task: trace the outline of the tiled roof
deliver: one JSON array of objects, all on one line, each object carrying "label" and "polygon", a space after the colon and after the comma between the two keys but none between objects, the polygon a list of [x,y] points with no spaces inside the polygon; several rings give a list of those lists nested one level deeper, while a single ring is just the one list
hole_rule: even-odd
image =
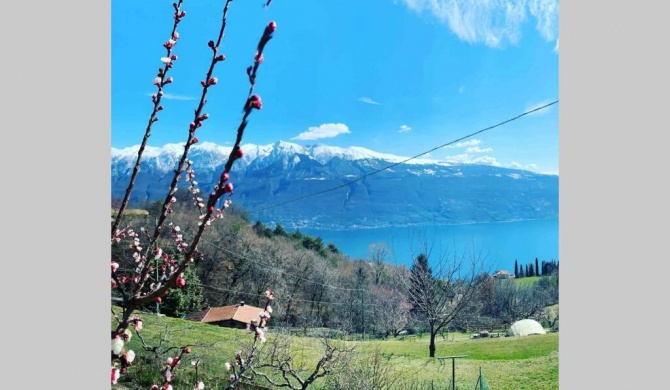
[{"label": "tiled roof", "polygon": [[241,305],[237,304],[228,306],[211,308],[208,310],[192,313],[185,316],[186,319],[198,322],[207,323],[232,320],[248,324],[254,319],[258,321],[260,312],[264,309],[248,305]]}]

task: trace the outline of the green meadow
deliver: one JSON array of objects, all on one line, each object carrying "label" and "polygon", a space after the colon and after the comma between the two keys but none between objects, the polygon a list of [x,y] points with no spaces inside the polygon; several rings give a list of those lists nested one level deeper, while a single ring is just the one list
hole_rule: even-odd
[{"label": "green meadow", "polygon": [[[113,389],[147,388],[160,380],[159,367],[168,356],[177,356],[178,348],[169,347],[190,345],[192,349],[176,372],[175,389],[191,389],[195,378],[195,371],[190,361],[200,359],[198,378],[206,383],[206,389],[222,388],[227,382],[228,373],[224,369],[225,362],[233,360],[235,352],[249,345],[253,337],[249,331],[224,328],[140,312],[144,325],[141,335],[148,347],[160,346],[160,353],[155,355],[143,347],[140,338],[134,333],[128,347],[138,354],[130,370]],[[438,336],[436,356],[468,355],[455,361],[456,375],[456,389],[475,389],[480,369],[492,390],[558,390],[558,374],[559,360],[558,351],[559,337],[557,333],[524,337],[501,337],[471,340],[467,334],[449,333],[442,337]],[[356,371],[360,374],[364,368],[372,369],[376,355],[379,365],[375,370],[392,379],[390,388],[407,389],[451,389],[452,364],[450,359],[428,358],[428,336],[414,335],[409,337],[359,341],[332,340],[333,345],[344,348],[353,348],[354,353],[340,369]],[[260,347],[259,354],[269,349],[276,338],[290,339],[291,351],[294,367],[305,376],[313,370],[323,351],[321,340],[317,338],[284,335],[275,333],[269,328],[267,342]],[[309,389],[354,389],[355,387],[331,379],[318,379]],[[349,378],[352,374],[344,373],[339,378]],[[112,327],[116,321],[112,315]],[[118,313],[120,309],[112,308]]]}]

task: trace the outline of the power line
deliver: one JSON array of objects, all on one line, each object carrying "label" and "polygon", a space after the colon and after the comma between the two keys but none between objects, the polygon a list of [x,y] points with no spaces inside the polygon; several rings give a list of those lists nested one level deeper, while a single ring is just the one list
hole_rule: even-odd
[{"label": "power line", "polygon": [[469,134],[416,155],[363,175],[357,178],[334,187],[312,193],[299,197],[265,207],[249,211],[251,213],[262,211],[277,207],[332,191],[342,188],[359,181],[365,178],[376,174],[412,160],[442,148],[456,143],[479,134],[493,129],[521,118],[532,113],[543,109],[558,103],[559,101],[557,100],[552,102],[525,112],[514,117],[493,125]]},{"label": "power line", "polygon": [[[219,292],[227,292],[254,297],[259,297],[263,298],[266,296],[263,294],[256,294],[216,287],[202,284],[198,284],[198,286]],[[291,301],[308,303],[312,303],[330,305],[354,305],[350,302],[341,302],[323,301],[305,300],[307,299],[292,298]],[[380,307],[381,305],[370,303],[363,305],[367,306],[373,306]],[[357,303],[356,305],[361,305]]]}]

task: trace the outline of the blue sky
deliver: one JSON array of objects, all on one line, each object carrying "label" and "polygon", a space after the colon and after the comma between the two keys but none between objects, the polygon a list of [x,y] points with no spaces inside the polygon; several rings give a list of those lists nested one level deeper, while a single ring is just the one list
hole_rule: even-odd
[{"label": "blue sky", "polygon": [[[197,132],[198,139],[226,145],[233,141],[249,85],[244,70],[252,63],[258,38],[269,21],[277,22],[277,31],[265,50],[265,59],[258,72],[256,91],[263,99],[263,109],[252,114],[243,143],[268,144],[281,140],[305,145],[362,146],[379,152],[413,156],[558,98],[558,1],[549,0],[488,1],[414,0],[274,0],[269,8],[263,8],[264,0],[239,0],[231,2],[225,38],[220,48],[227,58],[214,69],[219,84],[210,89],[205,110],[210,118]],[[112,147],[120,148],[140,144],[152,106],[150,95],[156,90],[152,84],[172,26],[172,0],[113,0],[112,5]],[[169,72],[175,82],[166,86],[160,121],[154,124],[148,145],[157,146],[184,141],[201,92],[200,82],[205,76],[211,55],[206,43],[217,36],[221,20],[223,0],[186,0],[181,8],[188,13],[178,27],[180,38],[173,51],[179,58]],[[431,152],[430,158],[460,162],[478,162],[558,174],[558,104],[547,109],[469,139],[467,143]]]}]

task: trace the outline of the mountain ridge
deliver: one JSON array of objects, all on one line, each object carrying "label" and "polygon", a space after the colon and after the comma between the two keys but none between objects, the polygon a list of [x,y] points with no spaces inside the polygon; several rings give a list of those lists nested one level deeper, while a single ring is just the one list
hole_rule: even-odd
[{"label": "mountain ridge", "polygon": [[[290,228],[304,227],[342,229],[388,226],[405,226],[430,223],[443,224],[481,223],[554,218],[558,216],[558,175],[536,173],[528,170],[471,164],[459,164],[429,159],[412,159],[354,146],[343,148],[319,144],[304,146],[283,141],[267,145],[243,144],[244,156],[232,167],[231,180],[235,185],[233,201],[248,210],[253,218],[270,225],[279,223]],[[156,147],[147,147],[131,200],[136,202],[162,199],[184,144],[179,143]],[[201,189],[206,194],[216,182],[232,148],[207,142],[192,146],[189,154]],[[112,148],[112,197],[122,197],[137,156],[138,146],[120,149]]]}]

